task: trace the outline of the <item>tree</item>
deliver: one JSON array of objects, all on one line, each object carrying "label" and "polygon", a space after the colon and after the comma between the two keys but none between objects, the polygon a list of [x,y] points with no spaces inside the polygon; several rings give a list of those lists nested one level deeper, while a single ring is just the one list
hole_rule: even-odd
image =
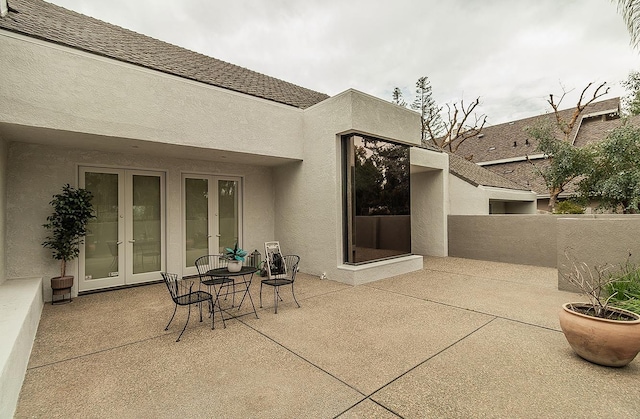
[{"label": "tree", "polygon": [[392,103],[404,107],[408,106],[407,105],[406,101],[404,101],[402,92],[400,88],[396,87],[395,87],[392,93]]},{"label": "tree", "polygon": [[603,209],[620,210],[624,213],[638,213],[640,208],[640,129],[629,125],[624,125],[613,130],[605,140],[594,146],[594,163],[587,175],[580,183],[580,192],[583,197],[598,200]]},{"label": "tree", "polygon": [[569,142],[556,137],[553,126],[544,123],[526,129],[527,133],[538,141],[537,150],[545,155],[545,164],[534,163],[530,160],[528,160],[533,166],[536,171],[544,180],[547,188],[550,194],[549,206],[549,211],[553,212],[559,195],[564,191],[566,186],[572,181],[586,172],[591,164],[591,155],[588,150],[575,147]]},{"label": "tree", "polygon": [[618,12],[622,14],[625,23],[629,32],[631,38],[630,43],[633,48],[637,48],[640,43],[640,0],[616,0]]},{"label": "tree", "polygon": [[623,87],[625,87],[629,92],[627,96],[623,100],[623,104],[625,111],[632,115],[640,115],[640,72],[632,71],[628,76],[627,80],[622,82]]},{"label": "tree", "polygon": [[[416,96],[410,108],[421,112],[421,140],[423,145],[431,144],[441,149],[454,153],[458,150],[459,146],[467,139],[478,135],[486,123],[486,115],[477,116],[474,112],[480,103],[480,97],[476,98],[471,104],[465,106],[464,100],[446,105],[447,110],[446,114],[447,118],[443,119],[443,107],[438,107],[432,95],[432,89],[428,77],[420,77],[416,83]],[[400,89],[396,87],[393,92],[393,103],[406,105],[402,98]]]},{"label": "tree", "polygon": [[434,132],[429,132],[430,141],[438,147],[444,150],[445,149],[452,153],[456,153],[460,145],[470,138],[478,136],[486,123],[487,116],[483,114],[479,116],[474,113],[475,110],[480,103],[479,96],[466,107],[463,99],[459,104],[455,102],[451,105],[447,104],[447,117],[444,123],[444,134],[439,136]]},{"label": "tree", "polygon": [[604,82],[595,88],[591,97],[587,100],[587,91],[594,85],[590,82],[582,91],[577,104],[568,120],[564,119],[559,108],[563,100],[568,92],[564,91],[560,99],[556,101],[553,94],[549,95],[548,101],[554,112],[554,125],[547,124],[528,127],[526,130],[529,135],[538,141],[537,150],[545,155],[545,164],[537,164],[528,159],[536,171],[544,180],[550,194],[549,211],[553,212],[559,195],[563,192],[568,184],[586,171],[590,163],[590,155],[588,150],[582,150],[573,146],[571,139],[571,135],[575,126],[586,107],[599,98],[608,93],[609,89]]},{"label": "tree", "polygon": [[432,89],[428,77],[420,77],[416,83],[416,96],[413,103],[411,104],[411,108],[420,112],[421,116],[421,141],[424,145],[425,141],[433,136],[442,135],[444,128],[444,124],[440,115],[441,109],[436,104],[432,94]]}]

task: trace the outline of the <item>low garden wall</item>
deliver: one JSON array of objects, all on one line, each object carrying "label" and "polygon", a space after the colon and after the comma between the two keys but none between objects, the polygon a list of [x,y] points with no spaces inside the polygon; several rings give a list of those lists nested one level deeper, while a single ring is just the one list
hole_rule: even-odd
[{"label": "low garden wall", "polygon": [[568,248],[577,261],[585,261],[590,268],[607,263],[614,264],[624,263],[630,253],[632,262],[640,264],[640,215],[622,215],[598,214],[592,215],[452,215],[448,216],[448,256],[557,268],[559,273],[558,285],[559,289],[572,290],[561,274],[568,269],[565,255]]}]

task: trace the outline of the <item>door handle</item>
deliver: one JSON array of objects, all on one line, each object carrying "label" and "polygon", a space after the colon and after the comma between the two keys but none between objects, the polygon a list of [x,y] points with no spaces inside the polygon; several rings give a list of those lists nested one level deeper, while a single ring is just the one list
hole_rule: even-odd
[{"label": "door handle", "polygon": [[118,245],[122,244],[122,241],[118,241],[117,240],[116,245]]},{"label": "door handle", "polygon": [[135,243],[136,240],[134,239],[130,240],[129,239],[129,243]]}]

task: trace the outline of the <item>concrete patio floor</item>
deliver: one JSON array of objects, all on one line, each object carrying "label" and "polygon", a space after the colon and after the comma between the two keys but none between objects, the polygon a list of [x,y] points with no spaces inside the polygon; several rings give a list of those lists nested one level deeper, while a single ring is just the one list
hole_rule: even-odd
[{"label": "concrete patio floor", "polygon": [[[302,308],[297,308],[288,289],[284,288],[278,315],[273,313],[273,289],[264,290],[265,309],[258,309],[259,320],[252,313],[227,322],[226,330],[218,320],[214,331],[208,318],[200,324],[194,315],[180,342],[175,342],[186,318],[187,309],[181,306],[168,332],[163,331],[174,306],[163,283],[77,297],[71,304],[44,307],[15,417],[150,418],[200,417],[239,418],[289,418],[566,417],[592,417],[596,415],[623,418],[640,417],[640,359],[621,369],[603,368],[576,357],[566,342],[556,319],[561,303],[579,299],[575,294],[558,291],[556,269],[452,258],[425,258],[424,270],[354,287],[300,273],[295,291]],[[259,281],[255,280],[251,292],[258,308]]]}]

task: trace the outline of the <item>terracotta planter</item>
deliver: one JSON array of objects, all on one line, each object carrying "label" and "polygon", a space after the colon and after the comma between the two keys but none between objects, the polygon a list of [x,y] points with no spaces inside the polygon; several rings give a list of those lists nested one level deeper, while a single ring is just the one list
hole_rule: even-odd
[{"label": "terracotta planter", "polygon": [[227,267],[228,271],[233,273],[235,272],[239,272],[242,268],[242,261],[234,260],[230,261],[229,260]]},{"label": "terracotta planter", "polygon": [[632,361],[640,350],[640,316],[629,311],[615,308],[609,310],[628,315],[636,320],[631,321],[604,319],[585,315],[571,310],[569,306],[588,307],[588,304],[580,303],[566,303],[562,307],[559,317],[561,328],[567,340],[575,352],[581,357],[596,364],[614,367],[622,367]]}]

